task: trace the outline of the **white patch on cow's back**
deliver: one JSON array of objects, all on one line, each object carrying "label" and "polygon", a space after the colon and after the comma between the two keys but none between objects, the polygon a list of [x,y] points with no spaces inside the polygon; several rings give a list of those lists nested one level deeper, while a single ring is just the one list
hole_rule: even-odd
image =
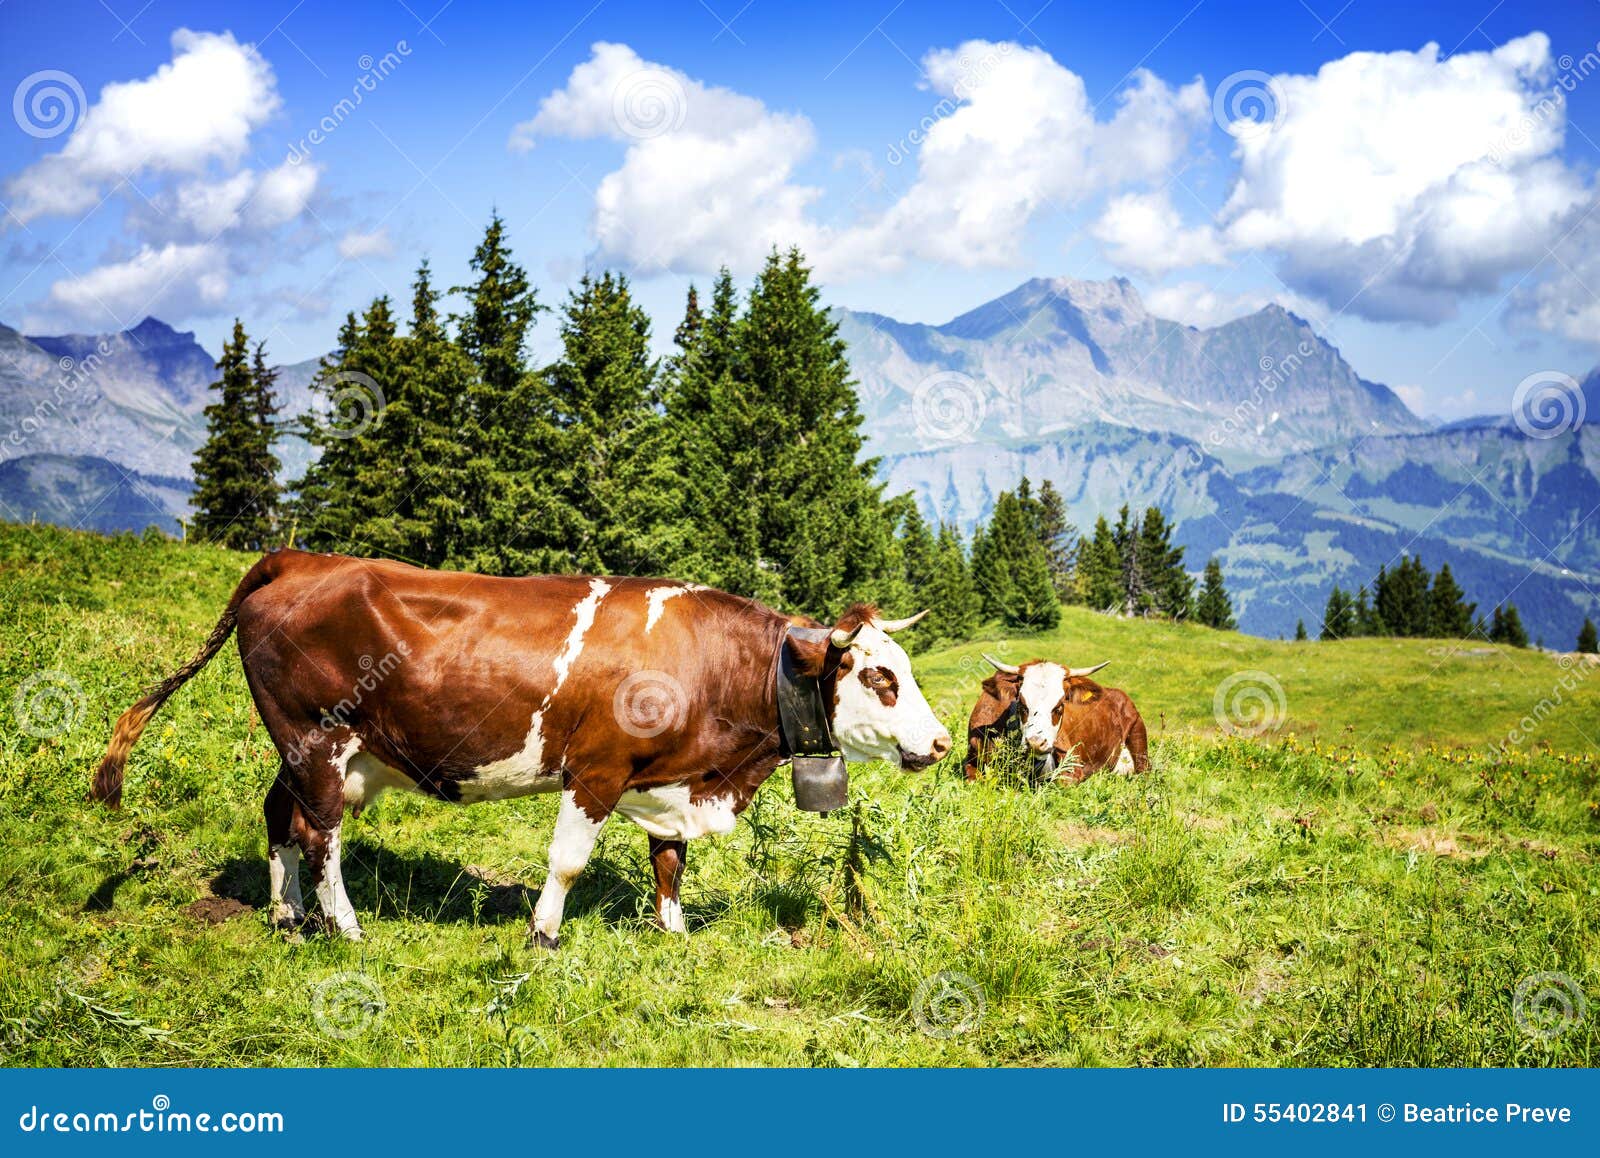
[{"label": "white patch on cow's back", "polygon": [[461,802],[468,803],[507,798],[557,790],[561,787],[560,766],[547,767],[544,757],[543,725],[546,712],[581,654],[585,635],[594,623],[600,602],[611,589],[611,585],[600,579],[592,579],[588,594],[574,606],[574,622],[561,652],[552,663],[555,679],[549,691],[533,714],[521,750],[513,755],[476,767],[472,778],[461,783]]},{"label": "white patch on cow's back", "polygon": [[646,593],[647,607],[647,616],[645,626],[646,634],[652,629],[664,614],[666,603],[677,596],[697,591],[708,590],[705,586],[698,584],[673,583],[652,588]]},{"label": "white patch on cow's back", "polygon": [[688,840],[711,834],[723,834],[733,830],[736,818],[731,798],[719,795],[693,802],[688,785],[678,784],[644,790],[626,790],[620,798],[615,809],[656,838],[672,840]]}]

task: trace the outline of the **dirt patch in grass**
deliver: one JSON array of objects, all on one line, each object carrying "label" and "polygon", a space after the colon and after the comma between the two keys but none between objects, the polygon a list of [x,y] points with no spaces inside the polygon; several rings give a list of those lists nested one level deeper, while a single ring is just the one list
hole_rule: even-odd
[{"label": "dirt patch in grass", "polygon": [[238,916],[254,912],[253,907],[233,898],[208,895],[197,900],[184,907],[182,911],[192,919],[202,924],[219,925]]},{"label": "dirt patch in grass", "polygon": [[1384,833],[1384,842],[1391,847],[1452,859],[1470,860],[1488,856],[1491,850],[1487,839],[1467,833],[1450,833],[1432,828],[1417,829],[1395,828]]},{"label": "dirt patch in grass", "polygon": [[1112,829],[1088,825],[1076,820],[1068,820],[1055,825],[1055,833],[1065,847],[1085,847],[1100,844],[1120,844],[1129,839],[1128,834]]}]

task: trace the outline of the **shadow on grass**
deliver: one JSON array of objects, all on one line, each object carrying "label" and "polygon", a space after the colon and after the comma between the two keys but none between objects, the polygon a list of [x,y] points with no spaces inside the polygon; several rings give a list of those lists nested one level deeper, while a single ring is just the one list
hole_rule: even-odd
[{"label": "shadow on grass", "polygon": [[[426,852],[398,852],[359,838],[344,847],[342,866],[348,895],[361,919],[421,920],[436,924],[495,925],[528,920],[541,891],[501,872]],[[592,859],[566,898],[565,915],[567,919],[597,912],[609,923],[623,923],[649,912],[653,890],[647,868],[641,876],[634,868],[598,856]],[[269,881],[265,858],[233,857],[224,862],[209,884],[213,894],[262,909],[268,903]],[[308,871],[302,871],[301,880],[308,907],[316,907]],[[116,892],[113,878],[109,878],[95,894]]]}]

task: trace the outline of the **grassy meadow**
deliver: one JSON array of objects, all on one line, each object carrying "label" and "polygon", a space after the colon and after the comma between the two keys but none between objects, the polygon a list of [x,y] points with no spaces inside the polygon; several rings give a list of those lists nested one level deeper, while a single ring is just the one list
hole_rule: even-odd
[{"label": "grassy meadow", "polygon": [[[114,719],[143,685],[187,660],[210,629],[249,557],[167,542],[0,525],[0,1060],[11,1065],[1594,1065],[1600,1062],[1600,748],[1600,670],[1551,655],[1440,641],[1276,642],[1170,624],[1117,621],[1071,609],[1050,637],[989,639],[917,658],[921,682],[959,740],[954,758],[924,774],[856,768],[852,809],[824,818],[796,812],[780,770],[731,836],[693,842],[683,892],[690,937],[655,932],[644,833],[625,822],[609,826],[568,907],[559,953],[524,947],[556,805],[548,796],[458,809],[394,793],[346,824],[345,876],[369,939],[360,944],[269,932],[261,798],[277,764],[230,646],[164,708],[132,756],[122,812],[89,806],[84,789]],[[1151,728],[1153,771],[1143,776],[1097,775],[1079,787],[1029,786],[1003,768],[976,786],[959,778],[964,718],[986,669],[980,649],[1015,663],[1039,654],[1084,664],[1113,659],[1103,678],[1133,694]],[[1588,990],[1588,1018],[1555,1030],[1566,985]]]}]

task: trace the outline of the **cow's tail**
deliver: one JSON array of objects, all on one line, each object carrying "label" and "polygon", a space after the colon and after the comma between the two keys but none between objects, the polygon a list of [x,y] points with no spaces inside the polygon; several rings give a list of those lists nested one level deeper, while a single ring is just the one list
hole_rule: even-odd
[{"label": "cow's tail", "polygon": [[115,725],[106,753],[94,775],[91,787],[91,798],[113,808],[120,807],[126,760],[150,720],[168,698],[207,664],[223,646],[235,628],[239,607],[250,594],[270,581],[276,572],[276,554],[269,554],[256,563],[240,582],[221,617],[203,646],[191,660],[163,681],[149,689],[144,696],[122,714]]}]

